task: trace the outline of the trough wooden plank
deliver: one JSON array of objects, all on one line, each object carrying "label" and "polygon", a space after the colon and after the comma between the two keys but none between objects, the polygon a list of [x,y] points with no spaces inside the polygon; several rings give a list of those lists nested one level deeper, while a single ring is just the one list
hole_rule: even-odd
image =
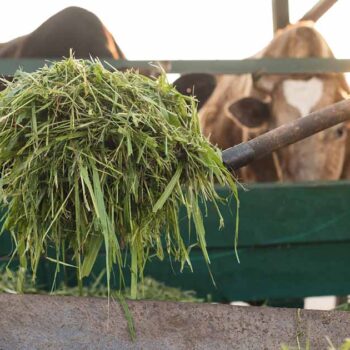
[{"label": "trough wooden plank", "polygon": [[229,251],[211,250],[209,254],[211,261],[210,268],[215,280],[216,287],[212,284],[207,267],[200,253],[195,251],[191,256],[194,272],[192,273],[187,269],[180,273],[177,265],[161,264],[156,262],[146,269],[146,273],[169,285],[180,286],[186,290],[196,290],[200,296],[212,295],[213,300],[220,301],[245,300],[255,300],[281,298],[292,298],[323,295],[343,295],[350,294],[350,274],[349,270],[350,260],[350,242],[329,244],[280,246],[257,248],[245,248],[239,249],[240,264],[238,264],[233,253]]},{"label": "trough wooden plank", "polygon": [[[239,190],[240,208],[239,247],[243,247],[300,243],[350,241],[350,182],[334,181],[336,182],[328,182],[297,184],[255,184],[246,186],[247,191]],[[213,248],[225,248],[232,249],[234,240],[236,213],[235,201],[232,200],[219,206],[225,222],[225,227],[219,231],[219,220],[214,207],[208,204],[208,214],[204,219],[207,232],[207,246]],[[0,237],[0,257],[11,253],[13,246],[10,241],[9,234]],[[188,239],[188,222],[184,209],[180,214],[181,230],[185,239]],[[227,189],[218,188],[218,193],[224,198],[232,196]],[[193,226],[191,231],[195,232]]]},{"label": "trough wooden plank", "polygon": [[[240,265],[231,249],[210,249],[209,254],[211,262],[210,267],[216,286],[212,281],[206,264],[199,250],[193,250],[191,254],[191,260],[193,268],[193,274],[187,266],[181,273],[179,264],[167,260],[160,262],[155,259],[146,267],[145,274],[165,283],[170,286],[180,287],[185,290],[195,290],[201,298],[210,295],[213,301],[225,302],[236,300],[260,300],[292,298],[300,298],[309,296],[330,295],[343,295],[350,294],[350,275],[348,267],[350,263],[350,242],[336,242],[338,243],[288,245],[260,247],[239,248]],[[93,271],[96,276],[105,266],[105,256],[100,256]],[[116,273],[112,286],[118,287],[119,277]],[[129,272],[125,270],[126,282],[128,283]]]},{"label": "trough wooden plank", "polygon": [[[350,241],[350,182],[331,182],[315,183],[311,182],[303,184],[258,184],[246,186],[248,191],[239,191],[240,206],[239,218],[240,222],[239,233],[239,246],[242,247],[300,243]],[[207,232],[207,242],[209,247],[216,248],[232,248],[235,229],[235,203],[233,199],[229,205],[225,204],[220,206],[226,226],[220,231],[218,230],[219,222],[214,206],[209,206],[209,211],[205,221],[205,225]],[[184,212],[179,215],[182,220],[181,230],[185,233],[188,231],[186,218]],[[218,190],[222,197],[227,197],[230,193],[224,189]]]},{"label": "trough wooden plank", "polygon": [[[210,295],[212,300],[222,302],[236,300],[263,300],[291,298],[324,295],[343,295],[350,294],[350,275],[348,267],[350,263],[350,243],[337,242],[337,243],[274,246],[239,249],[240,265],[232,251],[233,250],[210,249],[209,254],[211,261],[210,269],[214,278],[216,286],[212,283],[207,266],[200,252],[196,250],[192,251],[191,256],[194,272],[186,268],[181,272],[178,264],[167,260],[161,262],[154,260],[146,267],[145,274],[165,283],[170,286],[180,287],[185,290],[195,290],[201,298]],[[53,282],[55,267],[53,263],[44,260],[39,264],[38,277],[38,286],[43,289],[50,290]],[[76,285],[75,274],[75,269],[62,268],[56,279],[57,285],[64,280],[71,285]],[[105,268],[105,258],[101,254],[93,271],[93,275],[97,276]],[[113,276],[112,287],[119,288],[119,277],[116,272]],[[129,271],[125,270],[126,283],[129,284]],[[94,282],[94,278],[90,278],[85,280],[87,284]],[[18,263],[15,259],[14,264]]]}]

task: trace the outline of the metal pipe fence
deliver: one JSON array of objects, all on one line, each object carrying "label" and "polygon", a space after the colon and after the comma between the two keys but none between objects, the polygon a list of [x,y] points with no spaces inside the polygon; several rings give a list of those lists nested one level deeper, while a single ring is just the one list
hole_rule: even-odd
[{"label": "metal pipe fence", "polygon": [[[309,58],[281,58],[279,59],[265,58],[259,59],[227,60],[187,60],[159,61],[164,63],[167,68],[167,73],[201,73],[224,74],[242,74],[246,73],[265,74],[312,74],[333,73],[350,72],[350,59]],[[11,76],[19,67],[25,71],[31,72],[41,67],[46,64],[51,64],[55,59],[0,59],[0,75],[7,76]],[[111,65],[116,68],[150,68],[150,64],[157,64],[156,61],[149,60],[145,61],[101,59],[101,62],[107,67]]]}]

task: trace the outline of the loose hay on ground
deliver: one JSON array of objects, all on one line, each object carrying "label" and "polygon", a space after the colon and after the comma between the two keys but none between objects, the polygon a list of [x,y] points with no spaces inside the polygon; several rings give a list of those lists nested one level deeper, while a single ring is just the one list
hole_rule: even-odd
[{"label": "loose hay on ground", "polygon": [[[195,291],[185,291],[178,288],[168,286],[150,277],[146,277],[138,285],[138,298],[145,300],[173,301],[184,302],[203,302],[206,300],[198,297]],[[77,296],[100,297],[108,297],[108,290],[106,285],[101,281],[104,276],[104,271],[102,271],[99,276],[95,277],[89,286],[85,286],[81,289],[61,283],[58,288],[49,292],[42,289],[38,286],[34,284],[29,275],[26,276],[23,286],[23,293],[28,294],[46,294],[64,296]],[[0,293],[6,293],[17,294],[17,279],[18,272],[9,270],[9,269],[0,268]],[[126,298],[130,298],[130,289],[128,288],[121,291],[122,295]],[[114,294],[112,291],[112,297]]]}]

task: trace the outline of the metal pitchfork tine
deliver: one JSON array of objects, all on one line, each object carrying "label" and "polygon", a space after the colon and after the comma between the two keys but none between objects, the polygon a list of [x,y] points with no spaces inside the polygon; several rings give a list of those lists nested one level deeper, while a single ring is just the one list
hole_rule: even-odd
[{"label": "metal pitchfork tine", "polygon": [[326,129],[343,122],[350,120],[350,99],[337,103],[320,110],[314,112],[308,115],[274,129],[259,136],[247,142],[242,143],[227,149],[222,152],[222,159],[227,168],[232,170],[236,170],[246,165],[255,160],[263,157],[281,148],[304,139]]}]

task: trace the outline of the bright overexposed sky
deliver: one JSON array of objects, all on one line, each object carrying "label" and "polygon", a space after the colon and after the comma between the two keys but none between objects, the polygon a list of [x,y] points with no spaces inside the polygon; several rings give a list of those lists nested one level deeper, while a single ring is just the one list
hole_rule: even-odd
[{"label": "bright overexposed sky", "polygon": [[[78,6],[83,7],[93,12],[98,16],[113,35],[128,59],[152,60],[181,59],[240,59],[253,55],[267,45],[272,36],[272,25],[271,0],[62,0],[58,1],[40,0],[1,0],[0,42],[4,42],[32,31],[49,17],[67,6]],[[340,0],[319,22],[316,26],[326,39],[337,58],[350,58],[350,48],[348,36],[350,32],[350,0]],[[290,15],[292,23],[298,19],[318,1],[316,0],[290,0]]]}]

